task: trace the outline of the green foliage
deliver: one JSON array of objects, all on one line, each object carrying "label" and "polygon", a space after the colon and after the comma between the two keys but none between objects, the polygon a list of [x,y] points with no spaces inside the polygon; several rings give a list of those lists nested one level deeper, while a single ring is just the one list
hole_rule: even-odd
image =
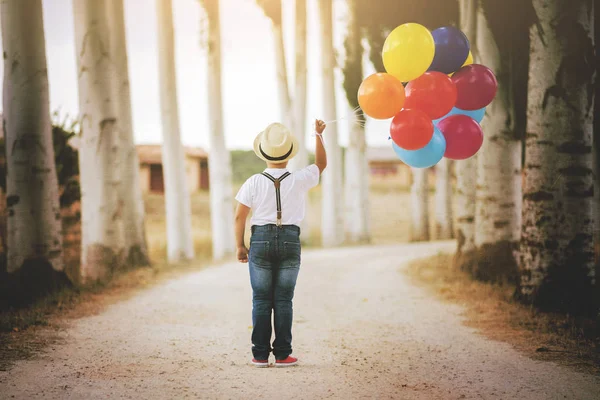
[{"label": "green foliage", "polygon": [[56,169],[59,185],[64,185],[68,183],[71,178],[79,174],[78,163],[78,151],[69,145],[69,140],[76,135],[74,132],[66,130],[63,126],[58,126],[54,125],[52,130]]},{"label": "green foliage", "polygon": [[[80,200],[80,187],[77,178],[79,174],[78,161],[78,151],[69,145],[69,141],[77,135],[79,126],[76,120],[69,121],[67,116],[62,122],[55,122],[52,129],[54,153],[55,155],[55,163],[59,186],[64,188],[60,198],[60,203],[61,207],[68,206],[75,202]],[[54,113],[55,120],[59,113]]]},{"label": "green foliage", "polygon": [[[252,175],[262,172],[266,167],[266,163],[257,157],[252,150],[231,150],[232,172],[232,182],[237,185],[241,184]],[[309,153],[309,164],[314,163],[315,157],[313,153]]]},{"label": "green foliage", "polygon": [[265,162],[257,157],[252,150],[231,150],[232,170],[232,183],[239,184],[243,183],[246,179],[255,174],[262,172],[266,166]]}]

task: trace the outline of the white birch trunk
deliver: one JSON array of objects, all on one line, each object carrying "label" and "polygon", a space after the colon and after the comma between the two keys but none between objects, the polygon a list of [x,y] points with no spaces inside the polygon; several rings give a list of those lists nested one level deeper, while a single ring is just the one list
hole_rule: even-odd
[{"label": "white birch trunk", "polygon": [[[367,146],[364,127],[360,126],[355,118],[349,118],[349,141],[345,159],[345,191],[346,205],[345,210],[346,224],[346,236],[350,243],[365,243],[370,241],[369,226],[369,205],[368,162],[366,156]],[[362,66],[363,56],[362,36],[360,30],[360,17],[358,13],[357,0],[348,1],[348,8],[349,12],[347,34],[345,41],[346,58],[343,70],[344,76],[344,87],[349,107],[349,115],[353,115],[358,105],[356,94],[363,78],[363,70]]]},{"label": "white birch trunk", "polygon": [[[521,248],[521,268],[520,293],[527,300],[544,307],[579,312],[592,308],[595,278],[593,254],[593,183],[592,160],[593,102],[593,79],[595,71],[593,60],[589,55],[593,53],[593,13],[592,0],[577,2],[532,0],[540,28],[535,26],[530,29],[531,46],[529,76],[528,133],[526,147],[526,171]],[[565,34],[564,29],[569,29],[570,34]]]},{"label": "white birch trunk", "polygon": [[369,206],[369,185],[368,162],[366,155],[366,147],[367,147],[364,128],[351,121],[349,128],[349,143],[345,159],[345,172],[346,218],[346,235],[350,243],[367,243],[370,241]]},{"label": "white birch trunk", "polygon": [[464,160],[455,164],[457,178],[456,221],[457,253],[465,254],[475,250],[475,203],[477,170],[477,157],[473,157],[472,159]]},{"label": "white birch trunk", "polygon": [[516,249],[520,237],[522,193],[521,182],[522,144],[515,134],[514,102],[510,88],[510,77],[506,59],[509,55],[501,55],[489,27],[486,16],[480,6],[477,15],[477,47],[482,63],[489,67],[496,74],[499,84],[498,94],[487,110],[483,125],[485,140],[478,154],[475,231],[475,243],[478,254],[475,276],[484,280],[514,279],[516,272],[516,261],[513,253]]},{"label": "white birch trunk", "polygon": [[[460,161],[455,163],[457,188],[456,193],[456,222],[457,250],[456,254],[459,265],[464,262],[460,259],[475,250],[475,211],[476,191],[477,169],[477,154],[469,159]],[[470,41],[471,51],[474,57],[478,59],[477,45],[476,40],[476,32],[477,10],[478,0],[460,0],[460,27]]]},{"label": "white birch trunk", "polygon": [[[192,259],[194,255],[193,243],[191,231],[191,208],[190,195],[187,187],[185,165],[185,155],[180,136],[179,118],[177,98],[172,4],[171,0],[157,0],[157,14],[159,75],[162,125],[163,131],[163,149],[162,153],[163,165],[167,227],[167,252],[169,262],[175,262]],[[215,184],[211,180],[211,185]]]},{"label": "white birch trunk", "polygon": [[219,1],[212,0],[204,2],[208,21],[208,77],[208,93],[210,132],[209,137],[210,145],[209,170],[210,192],[211,220],[213,255],[213,259],[221,259],[234,253],[235,247],[233,205],[232,188],[231,158],[225,143],[222,109],[221,47],[220,18]]},{"label": "white birch trunk", "polygon": [[118,269],[122,262],[124,237],[123,232],[122,205],[119,200],[121,185],[122,160],[118,157],[120,144],[117,107],[114,92],[114,81],[115,73],[110,49],[106,2],[102,0],[79,0],[73,2],[75,36],[77,55],[80,118],[81,124],[81,141],[79,151],[79,159],[82,213],[82,238],[81,283],[85,284],[108,279],[114,269]]},{"label": "white birch trunk", "polygon": [[108,0],[108,10],[110,35],[110,53],[113,59],[116,73],[115,88],[120,145],[118,149],[122,158],[122,178],[121,191],[119,195],[122,205],[124,233],[125,262],[127,266],[141,266],[150,264],[145,232],[144,211],[144,203],[140,184],[139,171],[139,162],[134,140],[130,87],[128,71],[128,63],[123,0]]},{"label": "white birch trunk", "polygon": [[429,223],[429,203],[428,199],[429,195],[428,175],[428,169],[415,168],[411,168],[412,174],[411,199],[411,207],[410,211],[411,215],[411,241],[426,241],[430,240]]},{"label": "white birch trunk", "polygon": [[[289,163],[287,168],[291,171],[298,170],[307,166],[309,161],[306,143],[306,135],[307,131],[306,127],[307,87],[307,0],[296,0],[295,15],[295,88],[293,98],[290,105],[293,113],[293,126],[290,127],[297,138],[299,143],[299,150],[295,157]],[[310,243],[310,220],[311,216],[308,212],[301,224],[302,240]],[[280,52],[284,55],[283,45],[284,45],[282,37],[278,43],[282,46]]]},{"label": "white birch trunk", "polygon": [[436,165],[435,198],[435,216],[436,238],[440,240],[446,239],[450,239],[454,237],[452,200],[452,168],[454,163],[448,159],[444,158]]},{"label": "white birch trunk", "polygon": [[3,109],[3,125],[6,151],[7,177],[7,271],[14,274],[29,262],[41,262],[51,270],[60,271],[64,269],[62,249],[62,229],[49,107],[49,93],[41,0],[3,1],[0,7],[4,58]]},{"label": "white birch trunk", "polygon": [[[308,153],[306,143],[306,135],[307,131],[306,127],[307,85],[307,7],[306,0],[296,0],[295,17],[295,89],[292,103],[294,119],[294,133],[298,138],[300,147],[298,152],[294,158],[289,162],[289,169],[292,171],[300,169],[308,165]],[[302,231],[309,233],[308,228]],[[306,228],[309,225],[304,224]]]},{"label": "white birch trunk", "polygon": [[[328,162],[328,166],[323,175],[322,182],[322,243],[324,247],[331,247],[341,244],[344,239],[343,212],[344,203],[342,187],[342,174],[341,151],[338,140],[337,124],[331,124],[327,129],[324,136]],[[319,10],[321,33],[321,41],[323,84],[323,90],[324,118],[331,120],[337,119],[334,69],[336,65],[335,53],[333,46],[333,5],[331,0],[319,0]]]},{"label": "white birch trunk", "polygon": [[292,104],[290,95],[287,74],[287,68],[286,64],[284,43],[282,22],[278,23],[273,22],[272,28],[275,44],[275,55],[277,78],[278,95],[281,112],[282,123],[288,127],[293,132],[295,132]]}]

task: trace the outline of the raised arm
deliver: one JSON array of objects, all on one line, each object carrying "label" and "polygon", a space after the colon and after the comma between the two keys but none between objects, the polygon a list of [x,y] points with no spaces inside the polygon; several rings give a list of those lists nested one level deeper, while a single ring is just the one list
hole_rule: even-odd
[{"label": "raised arm", "polygon": [[322,134],[326,127],[326,124],[320,120],[316,120],[315,125],[315,130],[317,134],[316,138],[315,161],[316,166],[319,168],[321,174],[327,165],[327,161],[326,152],[323,143],[322,137],[318,136]]}]

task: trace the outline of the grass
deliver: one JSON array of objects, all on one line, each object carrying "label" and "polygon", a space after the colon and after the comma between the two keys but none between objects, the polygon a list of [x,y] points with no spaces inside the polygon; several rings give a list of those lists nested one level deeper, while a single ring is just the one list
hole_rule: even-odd
[{"label": "grass", "polygon": [[588,319],[571,317],[559,314],[543,313],[514,301],[513,296],[516,287],[509,285],[496,285],[474,281],[468,274],[453,267],[452,255],[440,255],[427,259],[419,260],[410,264],[406,272],[413,281],[424,286],[441,299],[464,306],[466,311],[467,324],[477,329],[491,339],[507,342],[520,351],[537,359],[553,361],[572,367],[583,372],[600,373],[600,338],[594,322]]},{"label": "grass", "polygon": [[[145,198],[146,224],[147,239],[149,248],[150,258],[153,262],[164,263],[167,257],[166,228],[164,196],[159,194],[147,194]],[[191,196],[192,226],[192,238],[194,245],[195,254],[201,257],[206,258],[210,257],[212,244],[210,224],[210,209],[208,192],[195,193]]]}]

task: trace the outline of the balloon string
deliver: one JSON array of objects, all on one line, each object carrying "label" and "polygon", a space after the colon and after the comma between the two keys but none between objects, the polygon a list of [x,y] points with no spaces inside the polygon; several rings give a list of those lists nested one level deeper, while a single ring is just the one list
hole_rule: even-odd
[{"label": "balloon string", "polygon": [[315,132],[314,132],[312,136],[314,137],[315,136],[319,137],[319,139],[320,139],[323,146],[325,147],[325,141],[324,143],[323,135],[319,133]]},{"label": "balloon string", "polygon": [[346,119],[346,117],[342,117],[340,118],[332,120],[324,121],[322,121],[326,124],[329,124],[338,122],[342,120]]},{"label": "balloon string", "polygon": [[[360,107],[359,105],[351,110],[353,117],[358,119],[359,115]],[[334,123],[338,122],[342,120],[348,119],[348,116],[344,116],[336,119],[325,121],[323,122],[326,123]]]}]

